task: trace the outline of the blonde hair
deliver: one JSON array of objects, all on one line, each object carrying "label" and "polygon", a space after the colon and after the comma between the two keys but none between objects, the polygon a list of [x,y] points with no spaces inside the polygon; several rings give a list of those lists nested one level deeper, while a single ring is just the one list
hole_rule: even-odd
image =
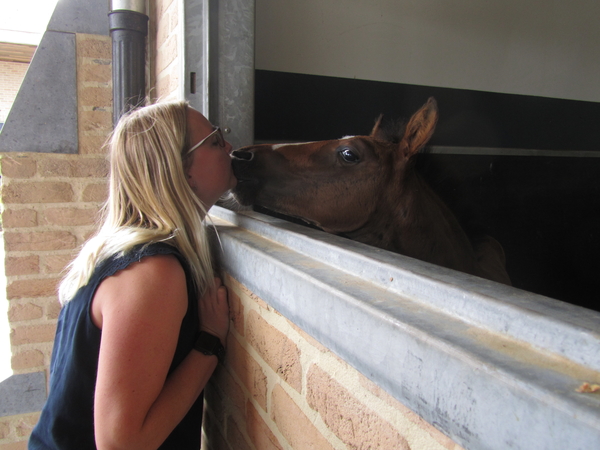
[{"label": "blonde hair", "polygon": [[109,196],[104,206],[102,223],[96,234],[89,239],[70,266],[59,287],[59,298],[62,305],[73,298],[79,288],[87,284],[97,264],[116,254],[123,255],[137,245],[165,241],[176,247],[188,262],[196,286],[201,296],[213,281],[213,270],[209,244],[203,219],[207,213],[204,206],[191,189],[186,179],[186,169],[191,155],[184,156],[184,152],[189,146],[187,135],[187,115],[189,107],[186,101],[172,102],[158,103],[135,110],[121,118],[108,141],[110,160]]}]

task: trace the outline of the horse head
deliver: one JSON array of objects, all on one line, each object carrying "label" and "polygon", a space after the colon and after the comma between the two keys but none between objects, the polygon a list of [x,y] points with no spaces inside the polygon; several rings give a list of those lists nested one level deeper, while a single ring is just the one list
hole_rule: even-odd
[{"label": "horse head", "polygon": [[406,126],[390,130],[383,126],[381,116],[369,136],[349,136],[342,139],[303,143],[247,146],[233,152],[233,167],[238,183],[233,194],[242,205],[258,205],[282,214],[301,218],[329,232],[336,233],[349,233],[366,225],[379,210],[392,207],[381,202],[397,202],[405,179],[412,169],[411,159],[429,140],[437,123],[438,112],[435,100],[431,98],[411,118]]}]

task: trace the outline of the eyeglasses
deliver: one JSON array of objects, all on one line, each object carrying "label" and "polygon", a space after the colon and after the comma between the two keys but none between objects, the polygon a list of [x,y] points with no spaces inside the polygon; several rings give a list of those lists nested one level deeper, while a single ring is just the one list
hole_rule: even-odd
[{"label": "eyeglasses", "polygon": [[223,136],[222,131],[219,127],[215,127],[213,131],[203,139],[188,150],[186,154],[189,154],[206,142],[206,141],[214,135],[216,136],[219,147],[223,148],[226,146],[226,142]]}]

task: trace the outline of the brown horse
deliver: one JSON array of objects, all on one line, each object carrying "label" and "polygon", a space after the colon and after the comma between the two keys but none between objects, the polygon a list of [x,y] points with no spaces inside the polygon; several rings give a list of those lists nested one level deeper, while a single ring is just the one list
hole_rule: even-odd
[{"label": "brown horse", "polygon": [[330,233],[341,234],[354,240],[439,265],[496,281],[511,284],[505,269],[503,247],[487,235],[474,241],[469,240],[455,217],[414,168],[414,155],[425,146],[433,133],[438,117],[437,103],[431,97],[424,106],[412,116],[404,130],[385,131],[380,117],[369,136],[346,137],[341,139],[297,144],[257,145],[242,148],[233,152],[233,168],[239,182],[233,193],[238,202],[244,205],[258,205],[279,213],[300,218]]}]

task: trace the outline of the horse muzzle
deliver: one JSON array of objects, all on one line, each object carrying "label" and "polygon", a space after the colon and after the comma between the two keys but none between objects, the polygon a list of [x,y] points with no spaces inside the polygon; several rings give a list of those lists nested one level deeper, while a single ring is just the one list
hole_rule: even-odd
[{"label": "horse muzzle", "polygon": [[240,148],[231,153],[233,171],[238,181],[237,185],[232,192],[239,203],[246,206],[253,205],[259,205],[269,208],[276,206],[289,187],[289,179],[294,174],[290,172],[288,162],[285,157],[273,149],[273,145],[263,144]]},{"label": "horse muzzle", "polygon": [[260,182],[258,178],[252,174],[252,169],[254,156],[253,152],[241,149],[242,150],[236,150],[231,153],[232,161],[232,166],[234,174],[237,179],[237,184],[232,192],[237,201],[241,204],[245,206],[253,205],[257,194],[260,189]]}]

